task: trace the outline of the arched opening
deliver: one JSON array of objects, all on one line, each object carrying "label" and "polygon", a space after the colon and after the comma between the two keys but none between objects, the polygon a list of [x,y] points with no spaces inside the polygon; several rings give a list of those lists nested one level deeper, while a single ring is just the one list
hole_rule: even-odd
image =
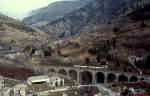
[{"label": "arched opening", "polygon": [[118,81],[121,82],[128,82],[128,80],[127,76],[123,75],[120,75]]},{"label": "arched opening", "polygon": [[130,82],[137,82],[138,80],[139,79],[135,76],[131,76],[133,77],[130,77]]},{"label": "arched opening", "polygon": [[105,77],[104,73],[100,72],[99,71],[96,75],[97,81],[97,83],[104,83],[105,81]]},{"label": "arched opening", "polygon": [[67,74],[66,70],[62,69],[60,69],[59,72],[59,74],[66,75],[67,75]]},{"label": "arched opening", "polygon": [[81,84],[86,84],[84,85],[88,84],[92,84],[92,74],[91,73],[87,71],[83,71],[80,75]]},{"label": "arched opening", "polygon": [[47,72],[49,75],[52,74],[56,73],[55,69],[48,69],[47,71],[49,72]]},{"label": "arched opening", "polygon": [[107,83],[114,83],[116,80],[116,75],[115,75],[112,73],[111,73],[107,75]]},{"label": "arched opening", "polygon": [[141,78],[140,81],[144,81],[144,78]]},{"label": "arched opening", "polygon": [[36,70],[36,74],[39,75],[45,75],[45,72],[47,75],[47,70],[46,70],[43,68],[39,68]]},{"label": "arched opening", "polygon": [[74,70],[70,70],[69,72],[69,76],[74,80],[77,80],[77,72]]}]

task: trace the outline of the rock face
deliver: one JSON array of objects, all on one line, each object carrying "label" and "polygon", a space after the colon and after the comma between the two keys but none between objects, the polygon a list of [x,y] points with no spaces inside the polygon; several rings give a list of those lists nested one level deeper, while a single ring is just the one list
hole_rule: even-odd
[{"label": "rock face", "polygon": [[108,23],[110,19],[116,18],[139,7],[141,7],[145,4],[149,3],[150,1],[148,0],[135,0],[137,1],[129,0],[93,0],[92,1],[88,3],[88,4],[81,8],[75,11],[68,14],[63,17],[48,23],[48,24],[39,27],[39,28],[45,31],[50,35],[56,36],[59,37],[67,37],[72,36],[78,33],[85,32],[95,31],[96,30],[100,28],[100,24],[102,29],[103,26],[101,25]]},{"label": "rock face", "polygon": [[28,24],[30,24],[34,26],[41,26],[53,21],[59,18],[63,17],[67,14],[79,9],[86,5],[90,0],[74,0],[70,1],[59,1],[51,4],[46,7],[32,11],[31,14],[31,16],[24,19],[23,21]]}]

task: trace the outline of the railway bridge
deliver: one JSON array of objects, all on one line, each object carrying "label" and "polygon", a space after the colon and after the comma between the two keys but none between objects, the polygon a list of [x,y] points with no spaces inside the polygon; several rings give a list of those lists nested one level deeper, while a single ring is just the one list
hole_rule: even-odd
[{"label": "railway bridge", "polygon": [[43,74],[48,74],[54,72],[54,73],[64,75],[69,78],[70,77],[78,83],[81,84],[106,84],[118,82],[132,82],[141,81],[147,79],[145,80],[150,80],[150,75],[144,75],[133,73],[124,72],[116,71],[107,70],[106,66],[101,67],[85,66],[77,66],[77,65],[73,67],[68,67],[52,66],[46,66],[34,67],[34,71],[37,72],[43,72]]}]

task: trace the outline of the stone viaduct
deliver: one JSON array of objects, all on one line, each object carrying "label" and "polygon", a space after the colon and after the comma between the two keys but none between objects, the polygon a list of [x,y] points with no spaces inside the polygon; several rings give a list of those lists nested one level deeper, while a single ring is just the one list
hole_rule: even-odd
[{"label": "stone viaduct", "polygon": [[78,83],[81,84],[97,84],[101,83],[106,84],[118,82],[133,82],[145,80],[149,79],[150,81],[150,75],[143,75],[132,73],[123,72],[115,71],[106,70],[106,68],[104,67],[99,67],[85,66],[81,66],[67,67],[51,66],[41,66],[39,67],[34,67],[35,72],[43,72],[43,74],[48,74],[53,72],[57,74],[60,74],[65,75],[65,76],[74,80]]}]

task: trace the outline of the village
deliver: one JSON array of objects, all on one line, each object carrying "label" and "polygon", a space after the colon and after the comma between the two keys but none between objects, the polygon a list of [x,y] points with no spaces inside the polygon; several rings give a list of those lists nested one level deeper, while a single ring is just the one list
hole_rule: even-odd
[{"label": "village", "polygon": [[150,0],[0,0],[0,96],[150,96]]},{"label": "village", "polygon": [[[61,96],[68,96],[66,92],[72,90],[70,91],[75,90],[75,87],[72,87],[75,85],[70,85],[73,83],[71,82],[67,82],[64,78],[57,76],[53,76],[44,75],[40,76],[33,76],[28,78],[27,81],[23,81],[22,83],[16,81],[16,85],[14,86],[9,85],[10,81],[9,83],[8,79],[4,79],[4,77],[1,77],[0,80],[0,96],[50,96],[48,95],[53,96],[55,96],[56,93],[56,95],[57,96],[60,96],[58,95],[57,94],[61,94]],[[12,81],[11,82],[12,84]],[[10,86],[12,87],[9,87]]]},{"label": "village", "polygon": [[148,79],[146,81],[146,79],[135,81],[137,80],[130,82],[132,81],[117,82],[102,84],[98,83],[94,84],[85,84],[87,83],[81,84],[77,83],[76,80],[74,80],[70,78],[68,78],[62,75],[52,73],[51,75],[46,75],[32,76],[27,78],[27,80],[23,81],[21,81],[4,77],[2,75],[0,78],[0,96],[149,96],[150,94],[150,83]]}]

